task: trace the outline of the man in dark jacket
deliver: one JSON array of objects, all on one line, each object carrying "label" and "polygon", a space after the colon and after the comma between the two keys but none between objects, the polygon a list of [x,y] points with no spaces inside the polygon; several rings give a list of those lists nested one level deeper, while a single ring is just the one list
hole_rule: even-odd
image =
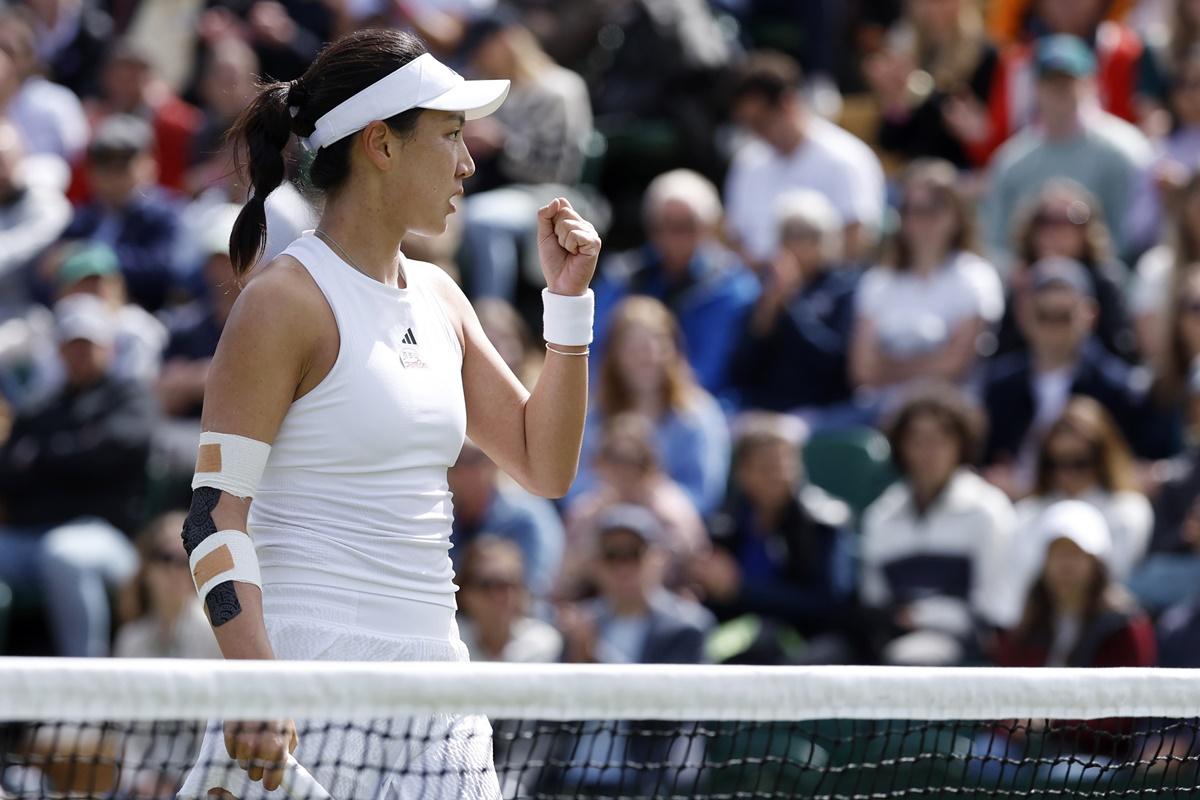
[{"label": "man in dark jacket", "polygon": [[807,638],[807,649],[788,658],[813,663],[843,663],[853,657],[847,621],[852,608],[856,581],[849,507],[805,481],[801,458],[799,423],[789,416],[760,412],[745,417],[735,444],[733,464],[733,489],[723,509],[708,521],[714,544],[712,552],[695,558],[689,572],[706,605],[723,621],[754,614],[763,624],[790,627]]},{"label": "man in dark jacket", "polygon": [[1098,314],[1086,268],[1071,259],[1044,259],[1033,267],[1032,289],[1027,318],[1022,321],[1026,328],[1029,349],[999,360],[990,374],[983,394],[991,423],[985,457],[986,464],[1018,463],[1033,453],[1037,437],[1059,417],[1071,395],[1091,396],[1107,409],[1135,451],[1140,449],[1147,381],[1118,358],[1105,352],[1092,335]]},{"label": "man in dark jacket", "polygon": [[128,579],[137,568],[137,556],[124,531],[131,531],[139,522],[145,468],[154,416],[153,400],[143,388],[111,376],[115,324],[104,302],[91,295],[73,295],[60,301],[55,310],[56,328],[67,379],[65,387],[40,405],[18,414],[0,453],[0,495],[7,522],[0,530],[0,579],[20,590],[40,591],[49,613],[55,642],[62,656],[102,656],[108,652],[109,616],[106,587]]},{"label": "man in dark jacket", "polygon": [[108,244],[116,252],[132,300],[148,310],[155,311],[164,304],[171,281],[170,265],[179,227],[178,207],[154,185],[159,171],[153,153],[153,131],[148,123],[133,115],[113,114],[101,123],[87,151],[87,172],[94,199],[78,209],[63,235],[64,240],[84,239]]}]

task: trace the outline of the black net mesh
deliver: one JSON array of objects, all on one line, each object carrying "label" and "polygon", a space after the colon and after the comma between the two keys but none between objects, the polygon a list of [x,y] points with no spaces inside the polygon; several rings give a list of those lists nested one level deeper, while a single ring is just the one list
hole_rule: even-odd
[{"label": "black net mesh", "polygon": [[988,722],[874,721],[734,722],[494,720],[492,740],[477,718],[425,718],[357,723],[302,724],[296,758],[330,794],[300,783],[288,793],[263,794],[240,767],[228,763],[219,727],[214,750],[202,747],[206,727],[200,722],[4,723],[0,730],[0,796],[15,798],[174,798],[189,772],[212,767],[193,788],[217,773],[233,797],[440,798],[494,797],[496,785],[504,798],[736,798],[1067,797],[1200,797],[1200,720],[1123,719],[1083,721],[1013,720]]}]

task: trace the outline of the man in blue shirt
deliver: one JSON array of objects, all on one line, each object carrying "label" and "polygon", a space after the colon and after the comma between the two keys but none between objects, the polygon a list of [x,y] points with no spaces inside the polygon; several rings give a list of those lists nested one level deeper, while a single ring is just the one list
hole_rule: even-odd
[{"label": "man in blue shirt", "polygon": [[[737,338],[731,332],[738,330],[760,292],[757,277],[718,241],[716,234],[723,210],[714,184],[694,171],[680,169],[665,173],[652,180],[644,196],[644,222],[649,239],[641,248],[619,253],[606,260],[593,287],[596,297],[596,342],[602,344],[606,336],[610,311],[628,295],[648,295],[660,300],[678,317],[683,333],[688,359],[702,387],[717,395],[726,385],[729,360]],[[591,364],[600,364],[596,343]]]}]

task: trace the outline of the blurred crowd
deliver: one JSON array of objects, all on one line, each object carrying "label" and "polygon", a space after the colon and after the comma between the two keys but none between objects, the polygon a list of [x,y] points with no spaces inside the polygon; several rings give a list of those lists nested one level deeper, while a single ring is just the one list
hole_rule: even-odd
[{"label": "blurred crowd", "polygon": [[[464,132],[478,168],[446,235],[404,242],[408,256],[436,262],[461,282],[504,360],[531,387],[542,360],[535,208],[563,194],[600,228],[607,244],[597,273],[592,395],[578,479],[565,499],[551,502],[525,493],[469,441],[451,472],[461,629],[475,660],[607,662],[846,663],[1192,667],[1200,665],[1200,81],[1200,3],[1195,0],[24,0],[0,8],[0,651],[102,656],[216,656],[177,532],[187,503],[206,371],[237,291],[227,251],[229,232],[246,189],[222,136],[264,79],[297,79],[323,43],[364,25],[404,26],[464,75],[511,80],[509,101]],[[294,147],[291,181],[267,199],[269,260],[319,215],[305,184],[306,151]]]}]

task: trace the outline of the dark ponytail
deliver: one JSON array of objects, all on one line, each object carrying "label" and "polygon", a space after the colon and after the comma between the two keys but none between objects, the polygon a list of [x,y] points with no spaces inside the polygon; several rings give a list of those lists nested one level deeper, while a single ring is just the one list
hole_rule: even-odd
[{"label": "dark ponytail", "polygon": [[[266,242],[266,197],[286,179],[287,167],[284,155],[290,136],[310,137],[318,119],[338,104],[428,51],[420,39],[406,32],[380,29],[359,30],[325,47],[298,81],[263,84],[256,98],[234,123],[226,137],[234,143],[235,167],[240,174],[249,174],[250,196],[236,221],[230,239],[230,254],[236,274],[242,276],[261,258]],[[349,178],[351,145],[355,137],[349,136],[318,150],[309,169],[309,182],[314,190],[326,193],[337,191]],[[421,109],[410,109],[384,121],[400,135],[412,132]]]},{"label": "dark ponytail", "polygon": [[272,83],[262,87],[256,98],[237,120],[229,135],[240,139],[245,145],[235,149],[235,167],[241,175],[246,168],[251,186],[249,198],[235,222],[229,244],[231,260],[238,275],[244,274],[261,256],[265,246],[266,232],[265,202],[268,195],[283,182],[286,176],[286,165],[283,153],[291,133],[292,118],[288,109],[289,83]]}]

